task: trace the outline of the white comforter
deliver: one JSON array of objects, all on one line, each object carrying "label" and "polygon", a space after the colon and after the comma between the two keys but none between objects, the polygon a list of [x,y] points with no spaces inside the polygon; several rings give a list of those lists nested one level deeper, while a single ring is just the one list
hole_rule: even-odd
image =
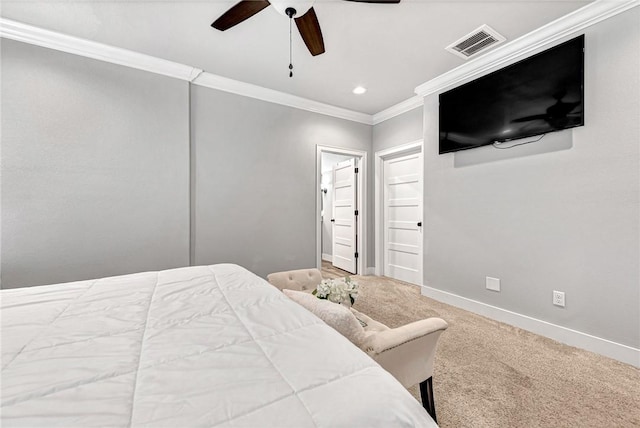
[{"label": "white comforter", "polygon": [[239,266],[224,264],[135,274],[95,280],[1,291],[2,353],[1,395],[2,426],[82,427],[99,426],[155,426],[178,427],[204,426],[297,427],[365,427],[436,426],[418,402],[384,370],[335,331],[261,279]]}]

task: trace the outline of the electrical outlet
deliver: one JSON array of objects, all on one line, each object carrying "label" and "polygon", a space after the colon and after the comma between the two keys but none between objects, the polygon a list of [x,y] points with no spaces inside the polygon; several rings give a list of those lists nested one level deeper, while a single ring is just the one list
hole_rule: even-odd
[{"label": "electrical outlet", "polygon": [[496,278],[488,277],[486,277],[486,289],[499,292],[500,290],[500,279]]},{"label": "electrical outlet", "polygon": [[553,294],[553,304],[560,307],[565,307],[565,293],[560,291],[555,291],[554,289]]}]

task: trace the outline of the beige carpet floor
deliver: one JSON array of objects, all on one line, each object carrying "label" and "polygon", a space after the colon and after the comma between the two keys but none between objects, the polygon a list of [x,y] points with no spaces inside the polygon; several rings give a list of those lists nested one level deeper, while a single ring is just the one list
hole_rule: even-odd
[{"label": "beige carpet floor", "polygon": [[[441,427],[640,427],[640,370],[633,367],[602,356],[562,344],[535,334],[420,296],[419,287],[386,278],[370,276],[355,276],[360,285],[360,293],[354,307],[391,327],[395,327],[423,318],[436,316],[445,319],[449,325],[439,341],[434,372],[434,392],[438,422]],[[323,269],[324,277],[336,277],[340,272]],[[409,390],[418,399],[418,389],[414,387]]]}]

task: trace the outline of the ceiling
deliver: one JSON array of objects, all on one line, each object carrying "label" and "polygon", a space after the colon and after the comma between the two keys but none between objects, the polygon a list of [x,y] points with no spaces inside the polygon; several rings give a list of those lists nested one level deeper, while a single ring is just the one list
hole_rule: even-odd
[{"label": "ceiling", "polygon": [[[155,56],[205,70],[211,73],[367,114],[374,114],[414,96],[415,87],[464,63],[463,59],[445,51],[444,47],[484,24],[488,24],[510,41],[585,5],[591,1],[523,1],[519,0],[463,1],[402,0],[400,4],[371,4],[334,0],[316,0],[314,7],[323,32],[326,53],[315,57],[309,54],[294,26],[293,51],[294,77],[289,79],[289,20],[270,7],[227,31],[221,32],[209,27],[212,22],[234,4],[236,0],[185,1],[181,0],[50,0],[41,2],[32,0],[2,0],[1,15],[6,18],[79,37]],[[365,95],[354,95],[351,90],[359,84],[369,89]]]}]

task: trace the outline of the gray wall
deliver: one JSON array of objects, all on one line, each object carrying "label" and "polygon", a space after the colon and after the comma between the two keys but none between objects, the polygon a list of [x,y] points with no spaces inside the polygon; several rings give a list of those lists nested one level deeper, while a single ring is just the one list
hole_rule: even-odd
[{"label": "gray wall", "polygon": [[[585,100],[585,126],[548,135],[539,143],[502,151],[487,147],[438,156],[438,94],[425,97],[425,285],[512,311],[634,347],[640,347],[639,235],[640,147],[640,62],[639,7],[586,29]],[[502,279],[502,290],[499,294],[485,290],[485,275]],[[565,309],[552,306],[552,290],[566,292]]]},{"label": "gray wall", "polygon": [[[2,39],[2,235],[0,276],[3,288],[61,282],[188,265],[191,250],[195,264],[233,262],[244,266],[263,276],[272,271],[315,266],[316,245],[316,144],[370,151],[372,126],[365,125],[195,86],[190,89],[186,82],[21,43]],[[193,227],[193,249],[189,244],[191,215]],[[191,214],[189,203],[190,181],[193,194]],[[369,242],[369,252],[373,254],[373,240]],[[190,177],[190,155],[194,166]]]},{"label": "gray wall", "polygon": [[2,38],[2,195],[1,284],[3,288],[69,281],[141,271],[188,265],[189,207],[188,83],[174,79],[8,40]]},{"label": "gray wall", "polygon": [[239,264],[262,276],[275,271],[316,266],[316,252],[316,145],[322,145],[355,149],[370,152],[371,126],[348,121],[235,95],[194,85],[192,89],[192,133],[195,162],[195,264],[230,262]]},{"label": "gray wall", "polygon": [[419,140],[423,138],[423,108],[419,107],[375,125],[373,128],[373,153],[386,149]]}]

